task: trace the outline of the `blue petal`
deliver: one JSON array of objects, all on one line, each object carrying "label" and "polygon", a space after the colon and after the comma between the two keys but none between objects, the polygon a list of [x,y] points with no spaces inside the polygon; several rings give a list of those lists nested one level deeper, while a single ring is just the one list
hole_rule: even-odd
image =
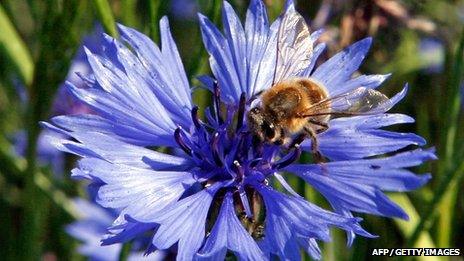
[{"label": "blue petal", "polygon": [[[106,39],[106,45],[108,46],[107,53],[111,50],[113,50],[106,58],[93,54],[86,50],[89,63],[92,68],[95,77],[100,87],[106,92],[118,100],[122,106],[126,106],[133,111],[137,111],[148,120],[153,121],[153,110],[161,115],[157,116],[162,118],[165,122],[164,124],[168,124],[173,121],[167,115],[166,108],[170,108],[160,102],[155,94],[150,88],[151,84],[150,80],[150,76],[143,66],[142,62],[138,60],[136,56],[125,46],[108,36]],[[179,105],[175,108],[181,108]]]},{"label": "blue petal", "polygon": [[280,173],[274,173],[274,176],[276,179],[282,186],[287,192],[294,196],[299,196],[299,194],[295,191],[293,189],[290,185]]},{"label": "blue petal", "polygon": [[316,240],[313,238],[298,238],[298,241],[301,246],[313,259],[320,260],[322,256],[321,253],[321,251],[318,245]]},{"label": "blue petal", "polygon": [[[328,241],[330,239],[328,227],[331,226],[336,226],[345,229],[350,229],[357,228],[358,224],[358,220],[354,219],[349,219],[329,211],[323,209],[307,201],[301,197],[289,196],[266,187],[260,187],[259,191],[263,197],[267,208],[274,210],[274,212],[270,211],[270,214],[276,215],[280,215],[287,220],[286,221],[291,223],[292,231],[299,234],[301,236],[315,238]],[[363,230],[357,231],[362,234]]]},{"label": "blue petal", "polygon": [[272,83],[273,73],[275,69],[277,34],[280,22],[280,17],[269,28],[269,24],[264,4],[260,1],[252,1],[247,12],[247,18],[244,31],[235,13],[227,2],[224,5],[224,29],[226,37],[203,15],[199,15],[203,41],[207,50],[210,55],[210,66],[213,73],[218,80],[221,90],[221,95],[224,100],[229,103],[237,103],[242,92],[246,93],[248,98],[261,91],[270,87]]},{"label": "blue petal", "polygon": [[214,83],[215,79],[214,78],[207,75],[202,75],[197,77],[197,79],[202,83],[204,87],[212,92],[214,91]]},{"label": "blue petal", "polygon": [[188,124],[189,120],[188,115],[192,106],[190,90],[184,69],[178,52],[169,30],[169,25],[167,19],[164,16],[160,23],[161,38],[163,47],[162,51],[146,36],[128,27],[122,25],[118,25],[123,41],[127,42],[135,51],[148,76],[146,80],[153,91],[168,110],[173,117],[177,119],[179,125]]},{"label": "blue petal", "polygon": [[[96,132],[87,132],[83,133],[75,132],[67,132],[47,123],[42,122],[42,126],[64,134],[77,140],[78,142],[71,141],[63,138],[59,138],[53,139],[51,143],[57,148],[62,151],[74,154],[83,157],[92,157],[105,160],[112,163],[126,165],[141,168],[146,168],[151,167],[157,169],[176,168],[185,167],[190,164],[188,160],[184,158],[173,156],[123,142],[105,134]],[[145,162],[150,159],[150,166]]]},{"label": "blue petal", "polygon": [[112,261],[117,260],[122,246],[121,244],[116,244],[108,246],[101,246],[101,239],[104,233],[105,232],[99,231],[95,231],[92,225],[85,221],[76,221],[66,227],[66,232],[72,236],[84,242],[78,247],[78,252],[83,255],[92,258],[96,260],[103,260]]},{"label": "blue petal", "polygon": [[90,175],[96,177],[105,184],[99,187],[97,201],[101,206],[118,209],[122,209],[120,216],[128,215],[139,222],[152,223],[155,216],[169,206],[175,203],[192,184],[196,182],[191,173],[187,172],[155,171],[148,169],[142,169],[113,164],[102,161],[98,162],[92,159],[83,159],[79,161],[79,168]]},{"label": "blue petal", "polygon": [[414,190],[424,185],[430,179],[430,175],[418,176],[411,172],[402,168],[417,166],[427,161],[436,159],[434,152],[429,150],[421,150],[416,150],[400,153],[390,157],[375,159],[355,160],[330,162],[322,166],[318,165],[300,165],[296,164],[289,167],[288,170],[298,172],[308,172],[322,173],[326,170],[329,172],[331,177],[350,183],[358,183],[375,187],[388,191],[396,191],[400,192]]},{"label": "blue petal", "polygon": [[294,8],[294,0],[286,0],[284,7],[285,12],[291,8]]},{"label": "blue petal", "polygon": [[237,217],[235,211],[231,193],[227,193],[214,226],[211,231],[211,233],[205,243],[199,254],[199,258],[210,258],[214,255],[216,261],[224,259],[227,249],[232,250],[240,260],[261,260],[265,259],[263,254],[252,237],[248,233],[244,228],[242,224]]},{"label": "blue petal", "polygon": [[[78,131],[87,132],[97,132],[109,135],[117,135],[118,138],[127,143],[142,146],[153,144],[153,140],[160,139],[159,137],[153,135],[152,131],[145,130],[141,128],[136,128],[130,125],[114,124],[109,120],[97,115],[89,114],[83,114],[79,115],[74,115],[58,116],[51,119],[51,120],[55,125],[68,131],[74,132]],[[156,143],[163,143],[162,140]]]},{"label": "blue petal", "polygon": [[397,154],[390,157],[375,159],[330,162],[322,165],[318,164],[311,164],[307,165],[297,164],[289,166],[287,170],[302,178],[312,185],[328,199],[335,208],[342,212],[346,210],[393,217],[407,218],[407,216],[401,208],[387,198],[380,190],[395,191],[406,191],[415,189],[423,185],[430,179],[430,175],[417,176],[410,172],[401,168],[417,166],[428,160],[437,159],[432,150],[415,150]]},{"label": "blue petal", "polygon": [[247,53],[246,55],[248,64],[247,79],[247,84],[248,88],[247,93],[251,96],[257,92],[255,88],[257,87],[257,80],[260,75],[266,74],[266,69],[259,70],[261,61],[264,59],[264,54],[269,55],[266,51],[266,46],[268,45],[269,23],[265,5],[262,0],[252,0],[247,11],[245,26]]},{"label": "blue petal", "polygon": [[[170,29],[169,23],[167,17],[163,17],[160,22],[160,31],[161,37],[162,53],[165,60],[172,66],[171,70],[165,70],[170,74],[171,78],[171,89],[175,92],[179,92],[177,94],[184,103],[185,107],[186,105],[189,110],[192,106],[191,93],[186,73],[176,45],[172,36]],[[168,69],[170,67],[165,67]]]},{"label": "blue petal", "polygon": [[[139,60],[134,53],[121,43],[108,36],[106,38],[108,47],[106,51],[108,57],[112,60],[112,64],[121,64],[122,72],[118,72],[118,76],[122,79],[126,86],[118,86],[118,91],[124,95],[117,97],[129,105],[138,104],[141,108],[136,108],[145,118],[150,119],[156,115],[158,120],[162,120],[169,124],[174,120],[178,125],[188,121],[188,117],[177,117],[179,112],[185,111],[187,115],[189,111],[184,101],[174,99],[170,96],[168,102],[162,94],[164,93],[154,88],[159,82],[157,79],[153,79],[152,73],[145,68],[143,62]],[[173,88],[177,82],[172,82],[170,88],[173,94],[177,88]],[[165,70],[166,75],[170,73],[169,70]],[[170,60],[165,59],[165,63]]]},{"label": "blue petal", "polygon": [[[102,116],[115,125],[128,126],[125,128],[137,128],[151,135],[152,141],[147,145],[160,145],[171,146],[175,144],[173,134],[176,126],[170,123],[166,124],[159,121],[155,123],[154,119],[148,119],[143,115],[129,107],[128,103],[123,103],[117,98],[113,97],[102,91],[95,88],[89,89],[83,89],[71,86],[69,87],[75,96],[88,105]],[[147,143],[150,141],[142,140],[138,143]],[[136,103],[129,102],[132,106],[136,106]]]},{"label": "blue petal", "polygon": [[93,203],[80,199],[75,199],[73,202],[74,206],[81,216],[79,220],[74,222],[66,227],[66,232],[75,238],[84,242],[78,247],[78,252],[85,256],[98,260],[107,260],[109,261],[116,260],[119,255],[122,246],[121,244],[117,244],[110,246],[101,246],[101,239],[106,232],[106,228],[110,225],[113,219],[113,215],[108,211],[107,211]]},{"label": "blue petal", "polygon": [[357,183],[350,183],[340,179],[333,178],[328,175],[321,174],[310,172],[306,172],[297,174],[310,184],[330,201],[340,204],[346,208],[353,211],[373,214],[390,217],[399,217],[407,220],[407,215],[400,207],[390,200],[377,188]]},{"label": "blue petal", "polygon": [[396,105],[399,102],[405,97],[408,91],[408,84],[406,83],[401,91],[395,95],[395,96],[390,99],[392,103],[392,106]]},{"label": "blue petal", "polygon": [[391,74],[387,74],[385,75],[362,75],[355,78],[349,80],[342,85],[337,88],[333,93],[331,93],[332,96],[340,94],[346,93],[359,87],[364,87],[370,89],[376,88],[382,84],[385,80],[389,78]]},{"label": "blue petal", "polygon": [[[379,129],[377,128],[400,123],[409,123],[415,121],[406,115],[398,114],[380,114],[378,115],[362,116],[341,118],[335,119],[330,121],[328,130],[319,135],[320,149],[324,155],[333,160],[339,160],[354,159],[378,155],[398,150],[409,145],[421,145],[425,144],[425,140],[421,137],[415,134],[409,133],[399,133]],[[310,150],[309,140],[303,143],[303,149]]]},{"label": "blue petal", "polygon": [[274,75],[276,65],[277,45],[277,40],[278,32],[280,24],[280,17],[273,22],[268,30],[267,40],[265,41],[258,38],[259,41],[252,43],[257,46],[253,48],[257,51],[258,56],[254,57],[248,57],[250,69],[248,79],[249,77],[249,97],[252,97],[257,94],[271,87]]},{"label": "blue petal", "polygon": [[247,91],[247,81],[246,77],[247,61],[245,56],[246,48],[246,44],[245,33],[240,21],[232,7],[228,2],[224,1],[222,14],[223,20],[223,24],[225,36],[230,47],[230,52],[232,60],[234,65],[234,69],[237,73],[239,81],[235,83],[236,87],[240,89],[240,93]]},{"label": "blue petal", "polygon": [[[347,217],[351,218],[354,217],[352,213],[347,209],[343,207],[343,205],[338,204],[338,202],[333,201],[331,202],[330,203],[333,208],[334,208],[335,212]],[[347,229],[346,234],[347,232],[347,246],[351,247],[352,243],[353,243],[356,236],[356,234],[353,230],[349,231]],[[377,237],[373,235],[372,234],[371,238]]]},{"label": "blue petal", "polygon": [[350,79],[353,73],[358,69],[365,57],[369,49],[372,42],[372,38],[368,37],[353,44],[334,56],[317,68],[312,76],[325,86],[331,95],[334,93],[338,92],[338,88],[343,85],[344,82]]},{"label": "blue petal", "polygon": [[109,245],[117,243],[125,243],[135,239],[141,243],[145,245],[147,243],[143,241],[147,238],[141,235],[151,233],[156,228],[155,224],[136,222],[132,220],[128,221],[123,218],[124,217],[119,216],[115,221],[112,226],[108,228],[108,232],[105,236],[101,241],[103,245]]},{"label": "blue petal", "polygon": [[329,231],[329,226],[336,226],[349,231],[353,230],[362,235],[368,234],[361,229],[356,219],[349,219],[339,215],[322,209],[308,202],[300,197],[288,196],[264,186],[257,188],[263,198],[266,207],[265,240],[265,248],[270,253],[275,254],[284,259],[299,260],[298,238],[313,238],[326,241],[330,240]]},{"label": "blue petal", "polygon": [[222,183],[215,183],[213,185],[179,201],[168,209],[159,214],[156,221],[160,226],[153,238],[152,244],[159,249],[167,249],[178,241],[178,247],[177,260],[191,260],[196,254],[202,245],[205,235],[206,218],[212,201],[215,194],[220,187]]},{"label": "blue petal", "polygon": [[236,71],[232,55],[230,49],[230,45],[221,33],[210,20],[203,15],[199,14],[200,25],[204,44],[206,49],[210,55],[210,66],[213,73],[217,79],[221,89],[221,95],[224,100],[229,103],[234,103],[239,100],[241,93],[240,88],[236,88],[236,84],[240,83],[238,72]]}]

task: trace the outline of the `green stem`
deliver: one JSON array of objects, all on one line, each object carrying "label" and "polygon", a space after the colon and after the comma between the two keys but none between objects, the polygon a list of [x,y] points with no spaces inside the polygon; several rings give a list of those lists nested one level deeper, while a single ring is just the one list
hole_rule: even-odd
[{"label": "green stem", "polygon": [[282,6],[284,5],[284,1],[280,0],[274,0],[276,1],[272,1],[266,2],[268,6],[269,14],[270,19],[273,20],[277,18],[280,14],[282,11]]},{"label": "green stem", "polygon": [[[46,175],[42,172],[37,172],[34,176],[34,184],[46,195],[59,207],[67,214],[76,220],[79,216],[78,214],[72,206],[72,202],[66,195],[62,190],[58,189]],[[23,184],[24,173],[27,167],[26,162],[22,157],[15,158],[7,152],[4,147],[0,147],[0,171],[4,176],[8,182],[20,186],[24,185]]]},{"label": "green stem", "polygon": [[41,225],[44,218],[44,211],[47,207],[42,204],[46,204],[43,198],[43,196],[35,185],[34,181],[37,169],[36,160],[36,153],[38,134],[38,129],[33,122],[35,111],[32,103],[28,112],[30,119],[28,123],[28,144],[26,152],[27,166],[24,175],[24,190],[22,199],[22,203],[24,211],[24,217],[22,221],[22,231],[20,235],[21,245],[19,252],[22,260],[33,260],[41,255],[41,250],[42,244],[40,238],[43,231]]},{"label": "green stem", "polygon": [[104,28],[107,33],[113,37],[117,37],[118,33],[116,28],[116,24],[109,4],[108,1],[104,0],[94,0],[94,2],[96,9],[98,17]]},{"label": "green stem", "polygon": [[45,174],[41,172],[37,172],[34,178],[34,182],[36,186],[42,190],[53,202],[56,206],[60,207],[62,211],[74,219],[78,219],[80,216],[79,214],[73,206],[72,200],[68,198],[64,192],[54,186],[54,185],[51,181]]},{"label": "green stem", "polygon": [[[388,196],[392,199],[392,200],[398,204],[407,212],[409,216],[409,220],[407,221],[399,219],[394,219],[395,223],[400,230],[404,237],[407,238],[412,235],[415,224],[416,226],[420,221],[420,217],[414,206],[410,200],[407,195],[395,193]],[[413,247],[420,247],[433,248],[437,246],[434,243],[432,238],[428,232],[422,231],[419,236],[418,240]]]},{"label": "green stem", "polygon": [[[8,183],[13,184],[20,186],[24,186],[22,177],[18,174],[22,173],[22,171],[18,166],[15,161],[18,161],[16,159],[5,150],[8,148],[0,147],[0,170],[3,174],[3,176],[6,180]],[[26,166],[26,162],[23,160],[21,163],[23,170]]]},{"label": "green stem", "polygon": [[[447,103],[446,114],[449,117],[445,117],[446,121],[445,126],[447,126],[446,136],[444,138],[444,160],[443,160],[439,170],[439,178],[441,178],[448,173],[455,167],[456,157],[455,158],[456,146],[456,137],[458,126],[460,107],[461,109],[461,97],[460,86],[463,79],[464,69],[464,29],[463,29],[460,42],[455,56],[455,60],[453,65],[451,78],[449,88],[448,86],[449,93],[446,97],[450,97]],[[439,209],[442,214],[439,218],[438,228],[438,247],[449,247],[452,235],[451,225],[454,214],[454,206],[457,198],[458,186],[454,180],[450,180],[451,183],[443,196]]]},{"label": "green stem", "polygon": [[[187,72],[190,77],[200,75],[208,72],[209,69],[208,64],[207,53],[204,48],[196,48],[195,53],[192,57],[198,57],[195,59],[191,59],[187,66]],[[220,19],[220,13],[221,9],[222,1],[218,0],[208,1],[202,0],[198,0],[199,6],[203,9],[207,10],[208,17],[210,17],[213,22],[217,24]],[[201,108],[206,108],[209,103],[210,92],[203,88],[199,88],[194,92],[193,99],[194,103],[198,105]],[[201,46],[202,42],[200,37],[195,37],[192,43],[193,46]],[[200,111],[201,115],[203,116],[203,110]]]},{"label": "green stem", "polygon": [[463,78],[464,70],[463,61],[464,63],[464,29],[461,35],[461,39],[456,56],[453,75],[450,88],[452,92],[450,96],[452,99],[450,108],[448,121],[449,127],[447,134],[445,148],[445,154],[446,164],[448,167],[452,165],[452,162],[455,149],[455,141],[458,125],[458,118],[461,106],[460,84]]},{"label": "green stem", "polygon": [[439,185],[432,200],[428,205],[419,223],[415,228],[413,232],[407,241],[407,246],[412,247],[415,245],[420,236],[422,231],[427,231],[433,223],[433,219],[435,215],[438,205],[440,205],[442,199],[445,193],[454,182],[458,185],[464,173],[464,162],[462,162],[457,169],[449,175],[446,176]]},{"label": "green stem", "polygon": [[137,13],[137,1],[135,0],[123,0],[121,1],[122,9],[122,20],[124,24],[128,26],[135,27],[137,23],[136,15]]},{"label": "green stem", "polygon": [[454,211],[452,209],[453,203],[456,197],[457,189],[458,180],[461,178],[464,171],[464,166],[463,162],[459,167],[455,168],[453,160],[456,159],[455,154],[455,141],[458,125],[459,112],[461,104],[460,87],[464,72],[464,29],[463,29],[456,54],[451,76],[450,83],[445,94],[450,100],[445,104],[450,104],[443,109],[445,131],[443,132],[442,141],[443,146],[441,150],[443,156],[440,160],[438,171],[438,186],[431,202],[427,206],[421,220],[408,240],[408,246],[413,246],[416,242],[421,232],[429,229],[433,222],[438,208],[443,213],[440,217],[439,230],[439,241],[438,247],[449,247],[449,243],[452,231],[450,225]]},{"label": "green stem", "polygon": [[159,41],[159,37],[158,24],[160,19],[159,15],[159,11],[161,3],[161,1],[159,0],[149,0],[149,32],[151,39],[156,43],[160,42]]},{"label": "green stem", "polygon": [[50,208],[50,202],[36,183],[37,179],[40,181],[39,169],[37,165],[37,140],[41,130],[38,122],[47,118],[50,108],[51,98],[66,74],[69,63],[70,51],[75,45],[75,40],[73,36],[73,29],[70,25],[76,15],[76,7],[79,1],[65,1],[56,0],[45,6],[46,18],[37,34],[40,46],[36,63],[34,77],[29,89],[29,101],[27,110],[25,128],[28,134],[26,154],[27,166],[23,173],[24,187],[21,199],[24,212],[22,216],[20,234],[19,233],[20,245],[18,252],[21,260],[38,260],[42,253],[43,238],[46,232],[44,224]]},{"label": "green stem", "polygon": [[119,261],[124,261],[128,260],[128,258],[130,254],[132,246],[132,243],[130,242],[126,242],[128,243],[124,243],[122,248],[121,249],[119,256]]},{"label": "green stem", "polygon": [[32,82],[33,74],[34,70],[34,66],[32,58],[27,47],[20,37],[18,33],[11,22],[2,6],[0,4],[0,48],[6,55],[22,80],[26,86],[30,86]]}]

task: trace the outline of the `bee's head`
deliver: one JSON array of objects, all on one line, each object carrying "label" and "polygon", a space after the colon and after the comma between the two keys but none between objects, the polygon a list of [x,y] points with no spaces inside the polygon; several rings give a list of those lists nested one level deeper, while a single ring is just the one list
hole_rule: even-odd
[{"label": "bee's head", "polygon": [[259,107],[253,107],[248,113],[247,120],[250,131],[262,141],[273,143],[279,138],[280,131],[277,128],[276,124],[274,124],[273,118],[265,114],[263,110]]}]

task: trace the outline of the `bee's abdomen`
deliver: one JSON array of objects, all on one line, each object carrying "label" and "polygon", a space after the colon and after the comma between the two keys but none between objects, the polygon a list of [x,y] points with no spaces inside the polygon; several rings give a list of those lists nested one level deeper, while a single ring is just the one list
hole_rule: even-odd
[{"label": "bee's abdomen", "polygon": [[310,79],[300,79],[299,78],[298,83],[301,88],[304,88],[304,92],[306,95],[308,99],[310,104],[314,104],[319,102],[322,100],[327,98],[328,96],[326,89],[321,85],[317,83]]}]

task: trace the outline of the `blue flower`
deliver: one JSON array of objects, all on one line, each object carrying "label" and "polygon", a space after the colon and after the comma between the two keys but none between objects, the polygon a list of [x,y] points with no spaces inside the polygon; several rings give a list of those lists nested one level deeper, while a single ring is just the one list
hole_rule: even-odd
[{"label": "blue flower", "polygon": [[109,246],[101,246],[100,240],[106,233],[107,226],[110,226],[114,218],[110,213],[97,205],[82,199],[75,199],[73,203],[78,212],[83,217],[66,227],[66,232],[75,238],[83,242],[83,245],[79,246],[78,251],[83,255],[91,258],[95,260],[117,260],[123,244],[116,244]]},{"label": "blue flower", "polygon": [[445,51],[444,44],[440,40],[430,37],[425,37],[420,40],[418,49],[421,64],[421,68],[428,73],[442,73],[444,65],[444,55]]},{"label": "blue flower", "polygon": [[[100,261],[112,261],[119,260],[122,248],[122,244],[115,244],[104,246],[101,245],[101,239],[106,233],[108,227],[111,226],[112,222],[117,215],[114,211],[102,208],[94,203],[83,199],[75,199],[73,202],[74,206],[81,218],[66,227],[66,232],[83,243],[78,248],[79,253],[87,257],[91,260]],[[133,243],[128,259],[132,261],[139,260],[147,260],[144,256],[144,252],[138,248],[143,247],[142,242],[140,242],[146,239],[142,237],[140,241]],[[162,260],[167,254],[161,251],[155,255],[150,257],[150,260]]]},{"label": "blue flower", "polygon": [[198,11],[198,4],[196,1],[182,0],[174,0],[170,2],[170,10],[174,18],[177,19],[182,20],[180,19],[189,20],[194,20]]},{"label": "blue flower", "polygon": [[[336,227],[347,231],[350,244],[355,235],[374,237],[359,226],[361,219],[353,216],[352,211],[405,218],[406,214],[384,195],[382,191],[407,191],[420,187],[429,179],[429,175],[418,176],[405,169],[434,158],[433,151],[417,149],[386,157],[372,158],[413,145],[422,145],[426,142],[415,134],[387,131],[379,128],[395,124],[412,122],[413,118],[400,114],[381,114],[334,119],[330,121],[328,130],[318,135],[321,153],[331,161],[323,164],[295,164],[303,151],[310,150],[309,140],[294,149],[258,141],[249,130],[245,118],[256,94],[271,87],[275,68],[277,35],[281,17],[270,25],[263,2],[253,0],[248,11],[244,28],[229,4],[224,1],[224,36],[206,17],[199,15],[205,46],[210,55],[211,68],[218,83],[209,77],[201,77],[213,94],[213,107],[205,109],[206,121],[199,119],[199,109],[192,102],[189,83],[165,17],[160,22],[161,50],[147,37],[131,28],[119,25],[121,41],[105,35],[102,55],[86,50],[93,77],[84,77],[89,88],[78,88],[70,83],[69,87],[72,93],[98,113],[55,117],[44,127],[74,139],[56,139],[52,142],[58,149],[83,157],[72,172],[73,177],[90,180],[98,189],[96,200],[102,207],[115,209],[118,214],[102,243],[110,244],[130,241],[149,231],[153,236],[147,253],[162,249],[177,251],[178,260],[205,259],[211,260],[222,259],[230,252],[242,259],[269,259],[273,256],[298,261],[301,247],[314,258],[321,258],[317,241],[330,241],[329,228]],[[352,74],[358,69],[371,44],[369,37],[354,44],[316,68],[316,61],[325,44],[316,45],[307,68],[290,77],[312,77],[325,86],[331,97],[360,87],[377,88],[389,75],[362,75],[352,79]],[[331,204],[335,212],[323,209],[307,201],[293,190],[285,180],[288,171],[300,177],[322,193]],[[406,88],[389,101],[393,106],[406,95]],[[281,183],[286,192],[273,189],[275,182]],[[296,12],[290,0],[284,12]],[[311,34],[310,43],[314,44],[321,32]],[[164,152],[154,151],[154,147],[165,147]]]}]

